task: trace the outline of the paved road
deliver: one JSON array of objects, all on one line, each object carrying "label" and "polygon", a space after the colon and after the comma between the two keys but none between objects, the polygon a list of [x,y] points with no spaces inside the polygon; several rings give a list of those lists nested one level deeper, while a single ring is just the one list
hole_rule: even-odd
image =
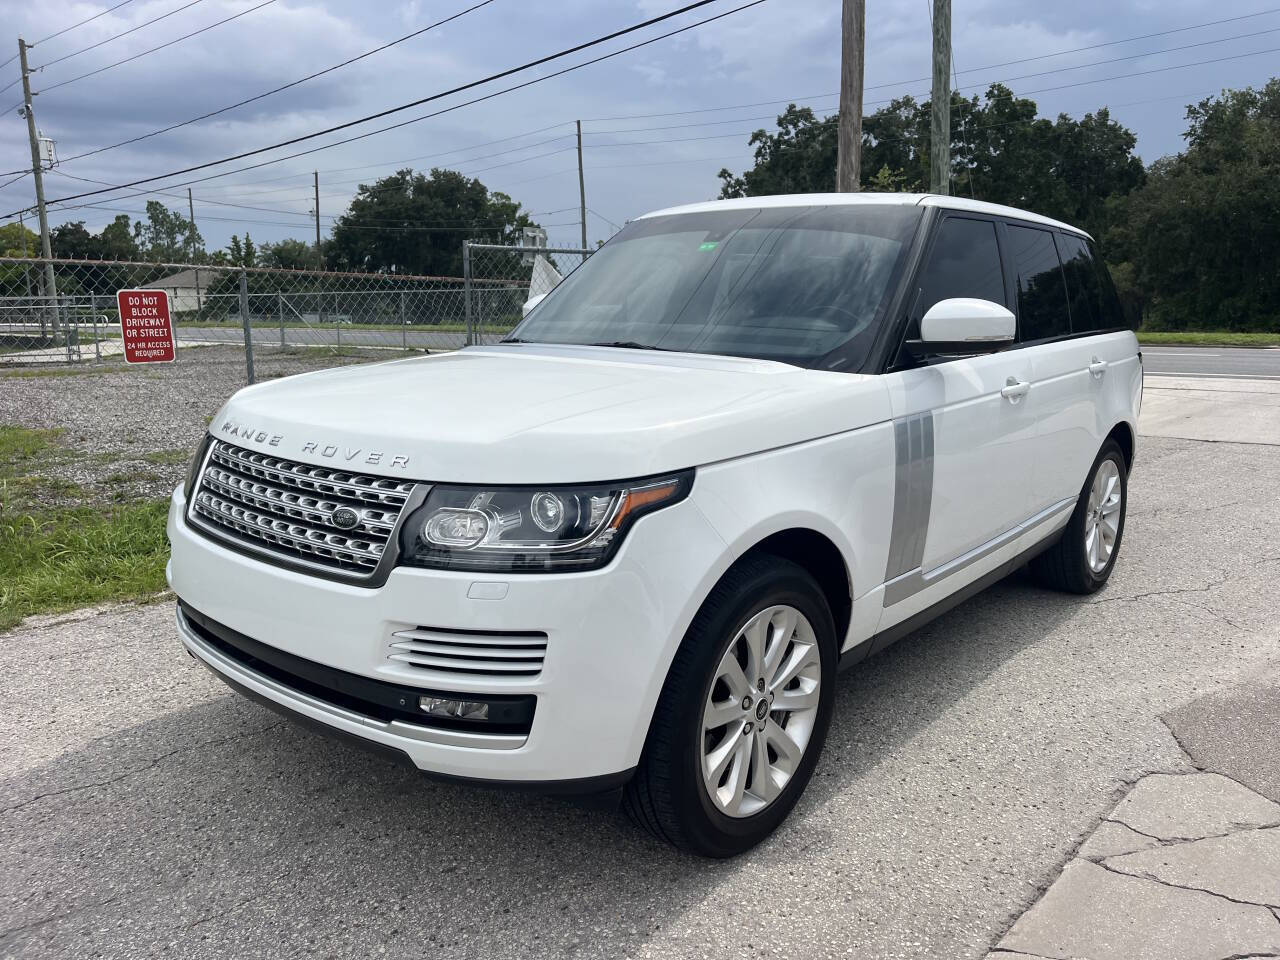
[{"label": "paved road", "polygon": [[1280,447],[1147,436],[1141,444],[1122,559],[1106,591],[1086,599],[1047,593],[1014,576],[842,677],[830,740],[810,789],[783,830],[758,849],[729,863],[699,862],[650,841],[615,814],[548,799],[437,784],[305,731],[236,696],[179,651],[168,604],[118,610],[12,632],[0,650],[0,956],[343,957],[745,957],[980,958],[1057,875],[1063,863],[1129,784],[1148,772],[1192,769],[1160,716],[1280,663],[1279,498],[1258,493],[1280,489]]},{"label": "paved road", "polygon": [[1280,380],[1280,348],[1178,347],[1144,346],[1142,350],[1145,373],[1150,374],[1201,377],[1257,378]]}]

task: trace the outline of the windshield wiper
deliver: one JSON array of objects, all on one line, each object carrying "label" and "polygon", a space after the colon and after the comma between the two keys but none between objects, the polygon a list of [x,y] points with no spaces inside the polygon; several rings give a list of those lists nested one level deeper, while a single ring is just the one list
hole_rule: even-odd
[{"label": "windshield wiper", "polygon": [[587,344],[591,346],[617,348],[636,349],[666,351],[671,349],[649,344],[634,341],[606,341]]}]

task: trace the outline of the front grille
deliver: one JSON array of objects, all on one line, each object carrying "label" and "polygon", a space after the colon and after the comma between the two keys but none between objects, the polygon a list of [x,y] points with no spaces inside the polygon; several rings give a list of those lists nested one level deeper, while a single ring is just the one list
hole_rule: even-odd
[{"label": "front grille", "polygon": [[[202,528],[258,552],[359,576],[373,576],[415,483],[293,462],[215,440],[192,502],[191,517]],[[333,524],[333,513],[343,506],[354,510],[360,520],[354,528],[345,530]]]},{"label": "front grille", "polygon": [[544,632],[522,632],[459,630],[419,627],[395,631],[388,648],[388,660],[424,671],[434,671],[454,675],[464,674],[482,678],[508,677],[526,679],[537,676],[542,669],[548,638]]}]

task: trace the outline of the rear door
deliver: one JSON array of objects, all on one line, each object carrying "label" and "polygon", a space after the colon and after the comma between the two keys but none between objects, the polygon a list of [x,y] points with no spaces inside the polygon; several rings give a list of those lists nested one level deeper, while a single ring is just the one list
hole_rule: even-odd
[{"label": "rear door", "polygon": [[[1029,311],[1042,310],[1046,317],[1043,341],[1033,347],[1035,374],[1031,395],[1040,421],[1033,486],[1036,509],[1043,509],[1077,497],[1101,443],[1099,405],[1114,347],[1100,332],[1109,325],[1103,311],[1098,269],[1085,239],[1072,233],[1035,231],[1028,227],[1009,225],[1006,231],[1012,236],[1031,231],[1051,237],[1059,265],[1053,272],[1053,293],[1042,303],[1028,303]],[[1029,278],[1033,289],[1041,285],[1034,275]]]},{"label": "rear door", "polygon": [[[897,456],[894,510],[885,591],[886,616],[881,628],[929,605],[984,572],[973,556],[1028,517],[1035,425],[1026,394],[1033,374],[1028,353],[1012,348],[1001,352],[932,363],[885,374],[892,398]],[[976,297],[1009,306],[1010,288],[1003,269],[996,221],[981,216],[947,213],[938,225],[909,300],[908,339],[918,337],[919,321],[932,304],[947,298]]]}]

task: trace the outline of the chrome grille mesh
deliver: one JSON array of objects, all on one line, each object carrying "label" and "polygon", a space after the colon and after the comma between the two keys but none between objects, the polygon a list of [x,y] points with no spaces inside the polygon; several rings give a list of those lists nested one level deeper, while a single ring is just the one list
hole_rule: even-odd
[{"label": "chrome grille mesh", "polygon": [[[200,527],[258,551],[354,575],[371,576],[378,565],[415,483],[331,468],[303,464],[242,448],[222,441],[214,442],[191,505],[190,517]],[[333,513],[346,506],[360,517],[356,527],[344,530],[333,524]]]}]

